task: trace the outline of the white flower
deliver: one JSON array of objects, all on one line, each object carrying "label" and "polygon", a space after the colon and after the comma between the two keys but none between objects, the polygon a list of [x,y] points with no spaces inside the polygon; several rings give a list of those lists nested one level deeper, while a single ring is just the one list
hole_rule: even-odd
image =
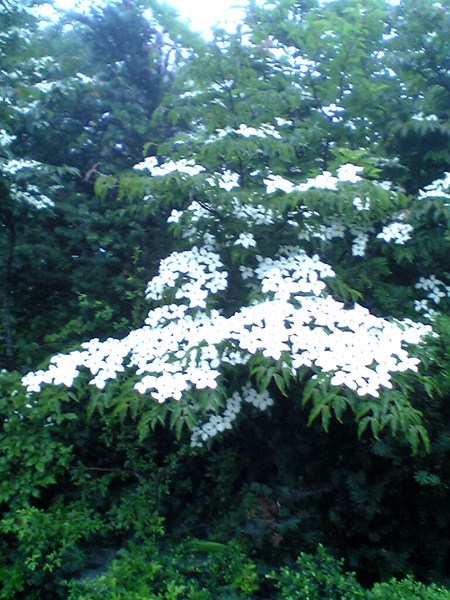
[{"label": "white flower", "polygon": [[232,203],[233,217],[243,220],[247,224],[252,223],[256,225],[270,225],[274,223],[274,213],[272,209],[263,206],[259,204],[257,205],[253,205],[246,203],[245,204],[237,198],[233,198]]},{"label": "white flower", "polygon": [[244,248],[255,247],[256,245],[256,241],[252,233],[241,233],[234,243],[234,245],[240,245],[244,247]]},{"label": "white flower", "polygon": [[0,147],[6,147],[10,145],[12,145],[10,144],[18,138],[14,135],[10,135],[5,129],[0,129]]},{"label": "white flower", "polygon": [[[435,275],[431,275],[427,278],[421,277],[416,285],[415,284],[416,289],[421,289],[427,292],[427,299],[432,301],[437,304],[439,304],[443,298],[450,298],[450,287],[445,285],[441,280],[437,279]],[[429,306],[427,300],[423,300],[420,302],[416,300],[416,310],[429,310]]]},{"label": "white flower", "polygon": [[329,171],[324,171],[314,178],[307,179],[307,181],[296,186],[295,189],[299,191],[306,191],[310,189],[317,189],[336,190],[337,188],[336,186],[339,181],[338,177],[333,177]]},{"label": "white flower", "polygon": [[411,238],[411,234],[413,230],[413,228],[410,224],[398,222],[393,222],[385,226],[384,226],[382,230],[376,237],[385,241],[385,242],[389,242],[393,241],[394,243],[402,245]]},{"label": "white flower", "polygon": [[168,289],[176,288],[175,299],[188,299],[191,307],[205,307],[208,294],[212,291],[216,292],[225,289],[227,285],[227,273],[218,269],[223,266],[218,254],[211,250],[194,248],[185,252],[174,252],[160,263],[159,274],[148,283],[146,295],[149,299],[160,300]]},{"label": "white flower", "polygon": [[369,210],[370,208],[370,201],[369,197],[366,197],[364,202],[362,201],[360,197],[355,197],[353,201],[353,204],[358,211],[362,211]]},{"label": "white flower", "polygon": [[171,213],[167,220],[167,223],[178,223],[180,220],[183,214],[183,211],[179,211],[174,209],[171,212]]},{"label": "white flower", "polygon": [[425,311],[425,312],[429,310],[429,306],[428,301],[424,299],[425,300],[415,300],[414,302],[414,306],[416,311],[419,312]]},{"label": "white flower", "polygon": [[[431,331],[429,327],[408,321],[392,323],[371,315],[367,310],[357,305],[351,310],[329,297],[303,296],[299,307],[285,300],[268,300],[243,308],[226,319],[216,311],[192,317],[184,310],[177,311],[173,305],[153,311],[152,326],[135,330],[121,340],[109,339],[103,342],[94,339],[83,345],[83,350],[54,357],[48,369],[25,375],[22,381],[29,391],[39,391],[42,383],[71,385],[81,366],[87,368],[95,377],[90,382],[100,388],[124,370],[127,355],[128,366],[135,368],[140,380],[136,385],[137,392],[150,394],[158,402],[181,399],[186,391],[194,389],[215,388],[223,364],[246,364],[255,351],[277,360],[287,353],[294,368],[306,366],[331,372],[333,385],[344,385],[362,395],[367,394],[376,396],[380,387],[390,387],[390,372],[417,369],[418,360],[408,354],[402,345],[419,343],[423,336]],[[262,409],[271,404],[266,394],[258,395],[248,390],[241,398]],[[228,422],[236,412],[236,404],[231,403],[227,414]],[[218,345],[225,341],[229,345],[226,352],[219,351]]]},{"label": "white flower", "polygon": [[209,185],[214,186],[218,185],[222,189],[229,191],[239,186],[239,182],[240,176],[238,173],[228,170],[227,170],[222,173],[216,173],[212,176],[207,178],[206,181]]},{"label": "white flower", "polygon": [[321,109],[322,111],[326,116],[331,117],[333,121],[338,121],[342,119],[338,116],[338,113],[343,112],[346,110],[342,107],[338,107],[335,103],[331,103],[331,104],[327,106],[323,106]]},{"label": "white flower", "polygon": [[240,177],[238,173],[227,170],[220,177],[218,182],[219,187],[227,191],[230,191],[235,188],[239,186],[239,181]]},{"label": "white flower", "polygon": [[294,124],[292,120],[287,120],[283,118],[279,117],[275,117],[275,120],[278,126],[290,125]]},{"label": "white flower", "polygon": [[56,204],[52,200],[40,192],[36,185],[27,185],[22,189],[14,184],[11,184],[10,189],[10,195],[15,201],[27,204],[39,210],[52,207]]},{"label": "white flower", "polygon": [[366,249],[369,238],[368,234],[364,232],[359,232],[353,240],[352,247],[352,256],[365,256]]},{"label": "white flower", "polygon": [[357,174],[364,170],[363,167],[356,166],[352,164],[348,163],[340,166],[337,170],[337,176],[340,182],[357,183],[363,179]]},{"label": "white flower", "polygon": [[4,162],[0,162],[0,169],[5,173],[9,175],[14,175],[18,172],[22,170],[35,169],[42,167],[42,163],[33,160],[19,159],[12,159]]},{"label": "white flower", "polygon": [[292,192],[295,188],[294,184],[288,180],[278,175],[270,174],[267,178],[263,180],[266,187],[266,193],[269,194],[273,193],[279,190],[287,193]]}]

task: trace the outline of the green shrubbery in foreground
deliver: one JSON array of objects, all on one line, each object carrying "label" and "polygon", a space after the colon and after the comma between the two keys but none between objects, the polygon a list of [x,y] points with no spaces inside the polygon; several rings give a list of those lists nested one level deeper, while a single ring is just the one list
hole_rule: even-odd
[{"label": "green shrubbery in foreground", "polygon": [[180,599],[199,600],[257,598],[275,598],[290,600],[450,600],[450,590],[433,584],[427,586],[408,577],[401,580],[392,579],[388,582],[378,583],[368,590],[359,585],[354,573],[344,571],[342,560],[335,560],[321,544],[315,554],[301,553],[295,564],[265,574],[252,559],[247,556],[239,544],[232,542],[226,545],[217,543],[193,540],[163,552],[153,543],[130,547],[120,552],[106,572],[94,578],[72,583],[69,600],[171,600]]}]

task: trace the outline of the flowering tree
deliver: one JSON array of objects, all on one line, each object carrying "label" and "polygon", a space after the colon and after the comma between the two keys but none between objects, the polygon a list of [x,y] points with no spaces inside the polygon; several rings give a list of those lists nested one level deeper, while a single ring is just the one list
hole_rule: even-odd
[{"label": "flowering tree", "polygon": [[[184,47],[168,12],[157,15],[165,29],[137,13],[154,2],[108,4],[105,14],[74,17],[69,28],[57,23],[16,40],[13,19],[32,19],[13,2],[0,2],[12,27],[0,40],[7,56],[5,101],[0,108],[1,261],[7,266],[8,211],[21,238],[15,247],[12,284],[1,288],[22,343],[18,368],[0,372],[0,577],[3,597],[70,597],[68,578],[82,578],[84,568],[98,568],[99,547],[112,549],[137,541],[116,566],[126,579],[143,572],[145,597],[157,593],[147,577],[150,565],[165,586],[172,583],[155,560],[154,535],[161,535],[161,516],[167,525],[164,547],[192,535],[227,541],[236,537],[270,568],[322,542],[347,559],[368,580],[391,573],[444,574],[448,557],[449,495],[449,241],[448,65],[450,25],[438,2],[420,0],[421,19],[409,3],[347,0],[328,2],[281,0],[273,3],[251,2],[246,21],[234,36],[218,30],[214,42]],[[108,594],[108,577],[88,581],[85,594]],[[80,169],[78,177],[54,177],[64,163]],[[35,370],[36,358],[49,355],[49,341],[58,352]],[[163,82],[148,71],[148,58],[163,75]],[[171,59],[183,54],[182,67]]]},{"label": "flowering tree", "polygon": [[[397,182],[383,180],[383,157],[371,148],[363,102],[358,97],[367,75],[354,69],[346,80],[330,76],[328,57],[350,43],[345,23],[362,13],[356,4],[344,20],[339,18],[340,1],[330,7],[329,26],[343,35],[322,34],[326,51],[312,58],[317,49],[315,36],[299,51],[302,40],[273,35],[264,44],[251,16],[240,34],[221,37],[179,75],[187,84],[162,113],[191,123],[191,127],[159,147],[159,151],[134,167],[137,174],[121,179],[119,194],[146,192],[143,200],[155,211],[166,211],[176,242],[176,250],[161,260],[158,274],[149,281],[146,294],[151,306],[144,325],[121,339],[89,340],[79,350],[53,357],[47,369],[27,374],[22,380],[29,392],[40,392],[44,384],[73,386],[81,370],[90,372],[90,384],[112,391],[108,403],[123,415],[130,409],[141,416],[138,425],[141,436],[167,416],[179,435],[186,424],[194,447],[235,426],[239,413],[248,406],[261,410],[270,409],[279,394],[296,397],[311,405],[310,421],[320,417],[326,430],[332,414],[340,420],[348,408],[354,413],[360,435],[369,427],[376,437],[386,428],[402,432],[415,449],[429,442],[418,411],[411,401],[410,390],[421,381],[410,374],[417,372],[438,315],[450,297],[447,273],[435,267],[437,256],[446,253],[447,176],[428,184],[416,197],[406,195]],[[368,52],[369,84],[378,90],[388,77],[376,64],[384,31],[378,25],[375,32],[362,28],[360,43],[348,48],[348,65],[356,64]],[[96,182],[100,194],[118,183],[104,176]],[[289,27],[293,30],[297,17],[286,3]],[[316,29],[314,9],[305,18]],[[357,133],[344,138],[346,126]],[[268,18],[277,8],[267,8]]]}]

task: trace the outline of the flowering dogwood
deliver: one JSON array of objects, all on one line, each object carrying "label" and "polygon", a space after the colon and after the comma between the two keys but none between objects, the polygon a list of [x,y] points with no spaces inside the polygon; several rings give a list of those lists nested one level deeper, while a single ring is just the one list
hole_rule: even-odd
[{"label": "flowering dogwood", "polygon": [[[360,397],[369,396],[376,398],[384,391],[393,387],[392,374],[417,370],[419,359],[408,353],[409,346],[418,344],[431,330],[429,326],[407,320],[394,322],[374,315],[361,305],[348,306],[333,297],[329,283],[336,277],[335,270],[316,253],[310,254],[300,246],[285,246],[280,243],[272,256],[252,253],[240,254],[239,283],[234,272],[233,286],[240,285],[243,300],[248,293],[248,300],[231,312],[227,301],[232,267],[226,257],[229,247],[209,232],[210,244],[172,253],[161,261],[158,274],[148,282],[147,299],[160,305],[151,309],[143,326],[122,339],[92,340],[83,344],[81,350],[53,357],[48,368],[27,375],[22,379],[29,392],[38,392],[44,384],[72,385],[82,368],[91,372],[91,384],[101,389],[125,371],[132,370],[136,376],[135,391],[160,403],[179,402],[187,397],[196,412],[196,394],[208,389],[216,394],[227,388],[233,369],[249,368],[256,355],[290,372],[291,379],[304,369],[327,375],[331,386],[346,389]],[[243,404],[249,404],[263,411],[275,402],[266,390],[258,390],[249,380],[221,401],[222,411],[211,404],[206,410],[206,421],[193,427],[191,442],[194,447],[232,427]],[[281,212],[258,205],[245,205],[239,198],[232,198],[230,204],[233,215],[269,232],[281,218]],[[214,212],[194,201],[185,210],[172,210],[168,222],[178,227],[187,218],[193,232],[209,223],[220,224]],[[333,191],[336,185],[351,185],[358,182],[360,168],[340,168],[338,178],[327,174],[315,178],[305,185],[304,192],[314,186]],[[370,236],[362,229],[350,228],[353,236],[351,254],[363,257]],[[257,245],[254,233],[249,229],[234,238],[233,247],[249,250]],[[322,239],[330,243],[345,236],[346,226],[336,219],[329,234],[320,226]],[[391,236],[392,225],[383,229],[385,242],[404,243],[400,237],[411,231],[403,222]],[[292,229],[310,219],[304,211],[292,210],[288,220]],[[182,168],[182,173],[194,177],[198,175],[197,169],[190,174]],[[355,215],[361,207],[351,201]],[[423,280],[419,285],[424,289],[430,288]]]},{"label": "flowering dogwood", "polygon": [[[444,283],[427,288],[423,279],[413,291],[427,295],[412,300],[404,319],[368,309],[359,290],[358,273],[371,255],[382,256],[387,247],[409,252],[416,231],[404,208],[406,200],[389,182],[378,183],[364,176],[364,168],[349,162],[323,169],[305,169],[285,147],[290,135],[295,135],[294,120],[273,114],[262,122],[204,125],[201,118],[194,122],[192,131],[176,139],[158,156],[148,157],[133,167],[145,181],[154,207],[167,209],[169,230],[180,240],[175,250],[160,260],[158,273],[147,283],[146,296],[151,306],[143,325],[121,339],[89,340],[73,353],[52,357],[48,368],[24,375],[23,382],[29,392],[38,392],[49,384],[71,386],[82,371],[88,374],[91,384],[101,390],[123,376],[132,376],[134,389],[143,404],[178,406],[194,417],[191,426],[191,445],[196,446],[235,426],[238,416],[247,409],[268,410],[276,401],[276,395],[296,386],[306,372],[312,384],[326,385],[333,395],[348,394],[356,402],[384,397],[394,387],[398,374],[418,371],[419,361],[414,348],[433,330],[426,322],[430,303],[440,304]],[[227,79],[229,83],[217,85],[212,103],[220,108],[233,92],[235,80]],[[343,111],[332,104],[322,110],[334,115]],[[419,318],[417,323],[408,318],[415,310]],[[181,95],[181,101],[188,102],[193,95]],[[368,288],[366,273],[360,287]],[[445,180],[436,183],[436,189],[446,186]],[[348,265],[348,282],[342,265]]]}]

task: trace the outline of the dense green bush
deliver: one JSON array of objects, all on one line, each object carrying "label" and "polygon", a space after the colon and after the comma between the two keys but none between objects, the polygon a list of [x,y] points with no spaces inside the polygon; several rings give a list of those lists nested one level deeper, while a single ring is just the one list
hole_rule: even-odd
[{"label": "dense green bush", "polygon": [[426,585],[422,583],[414,581],[411,576],[400,581],[393,579],[388,582],[380,583],[375,584],[371,590],[367,594],[367,600],[450,600],[450,589],[438,586],[436,584]]},{"label": "dense green bush", "polygon": [[354,573],[344,572],[343,562],[335,559],[325,550],[323,546],[319,545],[317,551],[314,555],[301,553],[296,562],[294,567],[282,567],[277,575],[273,573],[269,576],[277,580],[276,587],[279,593],[278,598],[286,600],[361,600],[365,599],[365,591],[356,580]]},{"label": "dense green bush", "polygon": [[196,540],[189,540],[172,547],[148,541],[140,544],[131,544],[127,549],[121,550],[104,573],[88,577],[70,584],[69,600],[220,600],[271,598],[282,600],[450,600],[450,590],[433,584],[429,585],[414,581],[412,577],[375,584],[371,589],[364,589],[357,581],[354,573],[344,570],[343,561],[336,559],[320,544],[314,554],[301,553],[293,565],[282,567],[265,575],[235,541],[225,544]]},{"label": "dense green bush", "polygon": [[285,600],[450,600],[450,590],[435,584],[427,585],[415,581],[411,576],[401,580],[392,579],[387,582],[377,583],[369,590],[364,589],[357,581],[354,573],[345,571],[343,567],[343,561],[334,559],[323,546],[319,545],[315,554],[301,553],[294,566],[281,568],[277,573],[272,573],[268,576],[276,580],[277,598]]},{"label": "dense green bush", "polygon": [[105,573],[97,577],[71,583],[70,600],[154,600],[158,599],[173,600],[177,599],[196,600],[235,599],[251,598],[258,589],[258,576],[254,562],[249,559],[237,543],[222,544],[211,542],[193,540],[162,549],[155,543],[145,542],[139,545],[133,544],[121,551]]}]

